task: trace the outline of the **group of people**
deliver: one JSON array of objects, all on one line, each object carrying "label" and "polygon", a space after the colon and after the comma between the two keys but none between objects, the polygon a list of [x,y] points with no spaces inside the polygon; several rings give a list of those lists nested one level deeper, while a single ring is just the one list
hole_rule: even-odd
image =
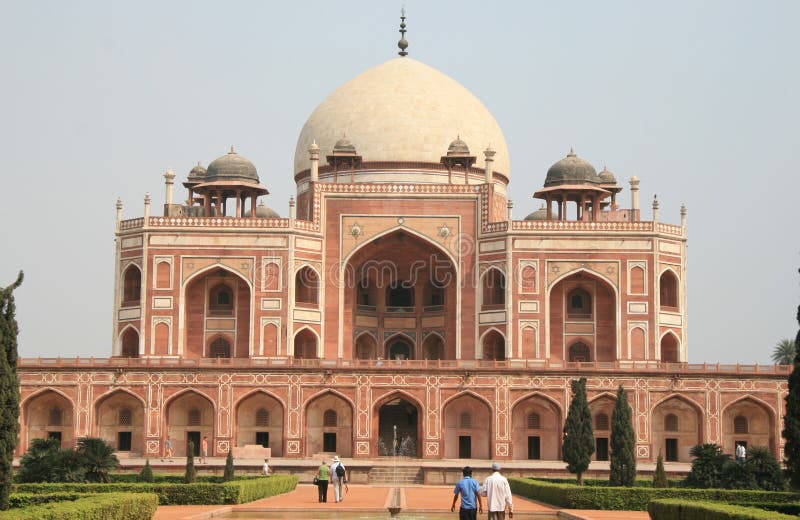
[{"label": "group of people", "polygon": [[[198,462],[205,465],[209,447],[207,436],[203,436],[202,440],[200,444],[200,457]],[[173,453],[172,442],[170,436],[167,436],[165,440],[164,447],[164,458],[161,459],[162,463],[167,458],[171,463],[173,460]]]},{"label": "group of people", "polygon": [[468,466],[464,467],[462,471],[463,478],[456,483],[450,511],[454,513],[458,497],[462,497],[459,512],[459,520],[476,520],[478,512],[483,512],[482,497],[486,498],[486,504],[489,520],[504,520],[508,510],[508,517],[513,519],[513,508],[512,495],[508,481],[500,472],[501,466],[496,462],[491,465],[492,474],[485,479],[482,486],[472,477],[472,468]]},{"label": "group of people", "polygon": [[334,492],[334,498],[337,503],[343,501],[345,492],[347,491],[346,469],[340,460],[338,456],[334,456],[332,463],[329,466],[325,460],[323,460],[317,471],[314,481],[318,487],[318,502],[327,502],[327,494],[329,483],[332,480]]}]

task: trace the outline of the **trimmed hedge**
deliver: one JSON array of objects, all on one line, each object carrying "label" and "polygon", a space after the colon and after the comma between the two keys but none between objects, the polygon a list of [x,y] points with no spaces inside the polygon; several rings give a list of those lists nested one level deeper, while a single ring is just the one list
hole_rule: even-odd
[{"label": "trimmed hedge", "polygon": [[60,501],[0,512],[0,520],[18,520],[22,517],[26,520],[85,520],[89,519],[108,520],[151,520],[158,506],[158,498],[155,494],[145,493],[110,493],[108,494],[95,494],[72,500]]},{"label": "trimmed hedge", "polygon": [[18,484],[14,486],[14,491],[24,493],[45,493],[64,492],[87,493],[157,493],[160,505],[209,505],[240,504],[283,493],[293,490],[297,485],[298,477],[294,475],[279,475],[243,480],[237,480],[218,484],[214,483],[195,483],[191,484],[171,483],[120,483],[102,484],[80,483],[52,483]]},{"label": "trimmed hedge", "polygon": [[[573,478],[541,478],[529,477],[530,479],[545,482],[557,484],[570,484],[577,485],[577,479]],[[584,486],[613,487],[608,479],[590,479],[584,478],[583,480]],[[650,477],[637,477],[634,483],[634,487],[638,487],[653,488],[653,479]],[[680,487],[684,479],[668,479],[668,487]]]},{"label": "trimmed hedge", "polygon": [[57,493],[49,493],[45,494],[39,493],[12,493],[10,496],[10,508],[18,508],[27,507],[44,504],[51,502],[66,501],[73,501],[90,495],[86,493],[68,492],[59,492]]},{"label": "trimmed hedge", "polygon": [[771,511],[767,511],[757,508],[703,501],[689,501],[678,499],[664,499],[660,500],[653,500],[648,507],[648,511],[652,520],[786,520],[795,519],[798,517]]},{"label": "trimmed hedge", "polygon": [[[111,479],[111,483],[137,483],[142,482],[138,473],[119,473],[110,475]],[[184,483],[185,476],[182,474],[162,474],[153,474],[153,483]],[[214,483],[220,483],[224,482],[222,475],[198,475],[197,482]],[[263,475],[244,475],[235,478],[234,480],[248,480],[260,478]]]},{"label": "trimmed hedge", "polygon": [[778,512],[790,515],[800,516],[800,502],[784,503],[753,502],[735,502],[734,505],[746,507],[750,507]]},{"label": "trimmed hedge", "polygon": [[581,486],[566,484],[557,484],[531,479],[509,478],[512,492],[539,501],[561,507],[573,509],[632,510],[646,511],[649,501],[657,499],[671,499],[717,501],[729,503],[734,502],[765,502],[780,503],[800,501],[800,494],[789,492],[774,492],[750,490],[700,489],[677,488],[615,487]]}]

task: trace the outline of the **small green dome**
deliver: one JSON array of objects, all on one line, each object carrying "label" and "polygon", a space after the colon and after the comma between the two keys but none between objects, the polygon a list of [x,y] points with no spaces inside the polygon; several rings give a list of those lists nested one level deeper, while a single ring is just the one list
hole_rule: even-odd
[{"label": "small green dome", "polygon": [[211,162],[207,169],[204,182],[225,181],[241,181],[255,183],[259,183],[259,178],[255,167],[250,161],[234,152],[233,147],[231,147],[231,151],[227,154]]},{"label": "small green dome", "polygon": [[544,185],[545,187],[554,186],[562,184],[579,184],[592,183],[596,184],[601,182],[594,167],[589,163],[576,155],[572,149],[570,153],[563,159],[552,165],[548,171]]}]

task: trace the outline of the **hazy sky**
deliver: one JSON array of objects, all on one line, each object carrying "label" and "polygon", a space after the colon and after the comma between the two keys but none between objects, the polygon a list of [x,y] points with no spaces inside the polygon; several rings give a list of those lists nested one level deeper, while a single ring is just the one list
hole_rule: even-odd
[{"label": "hazy sky", "polygon": [[[457,80],[481,99],[502,126],[511,152],[511,195],[517,220],[539,207],[530,196],[542,185],[548,168],[572,147],[600,170],[606,164],[626,188],[620,199],[629,206],[627,179],[636,174],[641,180],[643,219],[651,220],[650,201],[658,193],[661,221],[678,223],[681,202],[688,206],[689,361],[766,363],[776,341],[796,334],[795,312],[800,298],[800,226],[798,220],[800,124],[800,1],[545,2],[407,1],[409,54]],[[150,191],[156,209],[163,203],[163,171],[174,168],[180,183],[197,160],[206,165],[232,145],[257,166],[262,183],[271,191],[267,204],[287,216],[296,139],[308,115],[325,96],[356,74],[396,56],[399,3],[382,1],[224,2],[0,1],[0,151],[2,155],[0,221],[0,285],[10,283],[22,268],[27,278],[17,294],[22,356],[108,356],[111,352],[115,198],[125,203],[124,219],[142,216],[144,194]]]}]

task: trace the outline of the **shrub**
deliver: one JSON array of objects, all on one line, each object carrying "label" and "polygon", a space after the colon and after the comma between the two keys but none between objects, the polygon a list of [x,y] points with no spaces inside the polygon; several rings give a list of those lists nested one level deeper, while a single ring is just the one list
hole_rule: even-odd
[{"label": "shrub", "polygon": [[780,465],[768,448],[761,446],[753,446],[748,450],[746,464],[752,467],[757,486],[761,489],[775,491],[785,490],[786,484],[783,472]]},{"label": "shrub", "polygon": [[668,487],[668,482],[663,462],[663,458],[660,453],[657,458],[657,462],[653,478],[652,485],[653,488],[664,488]]},{"label": "shrub", "polygon": [[[154,477],[153,472],[149,462],[149,458],[148,458],[145,465],[142,469],[138,475],[138,481],[143,482],[154,482]],[[111,481],[114,481],[113,477]]]},{"label": "shrub", "polygon": [[691,449],[690,454],[695,457],[692,463],[691,471],[685,482],[686,487],[699,488],[715,488],[722,487],[723,482],[722,475],[722,470],[725,463],[731,459],[730,455],[723,453],[721,447],[713,443],[695,445]]},{"label": "shrub", "polygon": [[726,460],[722,467],[721,476],[722,487],[729,489],[756,489],[758,488],[752,467],[744,463],[737,462],[732,460]]},{"label": "shrub", "polygon": [[21,508],[44,504],[51,502],[64,501],[71,501],[86,497],[88,493],[66,492],[60,492],[56,493],[12,493],[10,496],[10,508]]},{"label": "shrub", "polygon": [[193,441],[189,441],[187,448],[187,457],[185,474],[184,481],[187,483],[194,483],[197,477],[196,470],[194,464],[194,449],[195,449]]},{"label": "shrub", "polygon": [[114,448],[108,444],[101,438],[91,438],[87,437],[79,439],[77,448],[77,452],[85,471],[86,480],[90,482],[110,482],[109,474],[111,470],[115,469],[119,466],[119,462],[114,452]]},{"label": "shrub", "polygon": [[223,478],[224,481],[230,481],[234,479],[234,464],[233,460],[232,449],[229,449],[226,461]]},{"label": "shrub", "polygon": [[220,483],[200,482],[191,484],[179,483],[122,483],[100,484],[71,483],[19,484],[14,487],[17,492],[43,493],[62,492],[95,493],[157,493],[160,505],[210,505],[239,504],[291,491],[297,486],[298,476],[286,475],[267,477],[240,479],[229,482]]},{"label": "shrub", "polygon": [[151,520],[158,506],[158,498],[155,494],[133,493],[111,493],[101,495],[95,494],[74,500],[54,501],[44,504],[0,512],[0,520],[18,520],[22,518],[29,520],[81,520],[92,519],[115,520]]},{"label": "shrub", "polygon": [[800,500],[800,494],[787,492],[772,492],[757,490],[695,489],[677,488],[620,487],[600,486],[580,486],[572,484],[558,484],[530,479],[509,478],[512,492],[539,501],[561,507],[572,509],[635,510],[645,511],[650,500],[674,498],[684,500],[702,500],[732,502],[739,501],[787,503]]},{"label": "shrub", "polygon": [[779,520],[797,518],[792,516],[770,511],[742,506],[703,501],[689,501],[677,499],[669,499],[665,500],[653,500],[648,507],[648,511],[652,520],[671,520],[675,519],[686,520]]}]

